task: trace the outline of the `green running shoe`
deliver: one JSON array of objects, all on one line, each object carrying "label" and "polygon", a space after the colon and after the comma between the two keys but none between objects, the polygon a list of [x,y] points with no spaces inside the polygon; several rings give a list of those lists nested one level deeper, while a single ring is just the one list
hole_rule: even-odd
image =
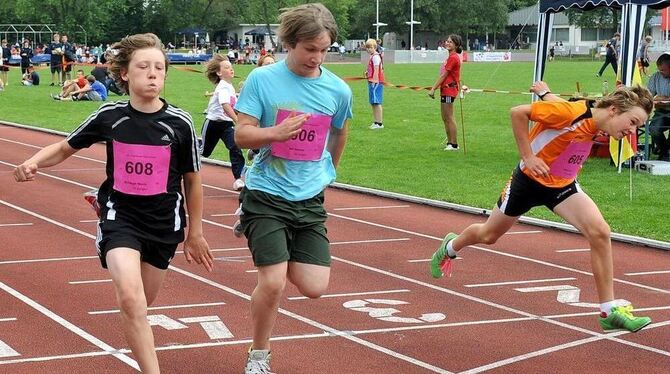
[{"label": "green running shoe", "polygon": [[635,333],[651,323],[651,319],[648,317],[636,317],[631,313],[634,309],[632,305],[613,307],[610,313],[606,318],[601,317],[598,319],[603,330],[607,332],[617,330],[627,330]]},{"label": "green running shoe", "polygon": [[433,278],[440,278],[446,274],[450,276],[451,272],[451,260],[456,258],[455,256],[453,257],[448,256],[447,251],[447,244],[456,238],[458,234],[452,233],[448,233],[445,237],[442,242],[438,248],[432,256],[431,263],[431,274]]}]

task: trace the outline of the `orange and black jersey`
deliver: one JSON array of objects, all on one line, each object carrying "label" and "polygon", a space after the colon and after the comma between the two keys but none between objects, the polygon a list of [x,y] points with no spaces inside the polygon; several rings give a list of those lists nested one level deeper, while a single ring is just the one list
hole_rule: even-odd
[{"label": "orange and black jersey", "polygon": [[[549,167],[572,142],[586,142],[591,141],[598,131],[592,117],[591,109],[593,102],[580,100],[575,102],[561,101],[539,101],[531,104],[530,120],[535,122],[530,131],[529,137],[533,154],[542,159]],[[547,187],[563,187],[573,182],[574,178],[567,179],[551,174],[544,176],[532,176],[522,160],[519,165],[521,171],[532,179]]]},{"label": "orange and black jersey", "polygon": [[[106,223],[131,226],[152,240],[165,243],[177,243],[183,240],[183,229],[186,225],[182,184],[182,178],[185,173],[200,171],[200,156],[197,149],[196,134],[191,117],[188,113],[163,101],[163,107],[156,113],[143,113],[133,108],[127,100],[104,104],[67,137],[68,144],[75,149],[85,148],[97,142],[105,142],[107,158],[106,169],[106,178],[99,189],[98,200],[102,208],[102,220]],[[163,180],[165,188],[163,193],[142,196],[125,193],[115,189],[115,156],[114,145],[119,143],[144,146],[161,146],[169,156],[169,164],[165,162],[166,176]]]}]

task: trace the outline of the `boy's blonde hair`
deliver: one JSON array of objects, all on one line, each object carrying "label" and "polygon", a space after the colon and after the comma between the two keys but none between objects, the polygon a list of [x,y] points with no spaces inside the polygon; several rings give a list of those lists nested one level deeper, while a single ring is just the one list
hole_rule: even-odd
[{"label": "boy's blonde hair", "polygon": [[278,36],[283,43],[295,48],[298,42],[306,40],[312,40],[320,36],[324,31],[327,32],[332,42],[336,40],[338,31],[337,25],[331,12],[325,6],[320,3],[314,3],[301,5],[295,7],[281,9],[282,13],[279,17],[280,21],[280,25],[278,29]]},{"label": "boy's blonde hair", "polygon": [[126,92],[129,92],[128,87],[128,82],[121,79],[121,73],[123,69],[127,72],[131,60],[135,51],[142,49],[153,48],[160,50],[163,54],[165,61],[165,70],[167,75],[169,63],[165,50],[163,49],[161,40],[154,33],[147,33],[143,34],[136,34],[124,37],[120,41],[115,43],[111,46],[110,50],[106,52],[105,57],[109,66],[109,71],[117,86]]},{"label": "boy's blonde hair", "polygon": [[221,79],[217,74],[220,69],[220,64],[225,61],[230,63],[227,58],[220,54],[214,54],[211,60],[206,63],[206,67],[205,74],[209,81],[214,84],[218,84]]},{"label": "boy's blonde hair", "polygon": [[376,49],[377,47],[377,43],[375,39],[369,38],[365,43],[365,48],[371,48]]},{"label": "boy's blonde hair", "polygon": [[609,95],[596,102],[595,107],[598,108],[606,108],[613,106],[620,112],[626,112],[637,106],[643,109],[649,115],[653,108],[653,96],[647,88],[635,85],[637,86],[631,87],[621,86]]}]

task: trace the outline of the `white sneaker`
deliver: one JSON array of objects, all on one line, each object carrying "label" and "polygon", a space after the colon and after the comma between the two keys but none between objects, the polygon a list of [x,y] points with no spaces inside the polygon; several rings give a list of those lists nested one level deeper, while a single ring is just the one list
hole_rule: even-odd
[{"label": "white sneaker", "polygon": [[245,186],[245,184],[243,180],[241,179],[236,179],[233,184],[233,186],[232,186],[235,191],[241,191]]},{"label": "white sneaker", "polygon": [[451,144],[448,143],[446,147],[445,146],[444,151],[456,151],[460,149],[457,145],[455,146]]},{"label": "white sneaker", "polygon": [[248,354],[248,359],[245,368],[244,374],[273,374],[270,370],[270,363],[271,355],[269,350],[250,350]]},{"label": "white sneaker", "polygon": [[384,128],[383,124],[380,124],[374,123],[370,125],[369,128],[370,129],[374,130],[378,129],[382,129]]}]

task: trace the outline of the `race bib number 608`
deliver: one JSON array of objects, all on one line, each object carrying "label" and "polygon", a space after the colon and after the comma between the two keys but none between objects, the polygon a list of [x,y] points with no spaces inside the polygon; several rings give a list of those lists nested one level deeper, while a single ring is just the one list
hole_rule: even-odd
[{"label": "race bib number 608", "polygon": [[167,183],[170,161],[170,145],[153,145],[131,144],[113,141],[114,165],[114,189],[120,192],[132,195],[139,195],[143,196],[154,195],[167,192]]}]

